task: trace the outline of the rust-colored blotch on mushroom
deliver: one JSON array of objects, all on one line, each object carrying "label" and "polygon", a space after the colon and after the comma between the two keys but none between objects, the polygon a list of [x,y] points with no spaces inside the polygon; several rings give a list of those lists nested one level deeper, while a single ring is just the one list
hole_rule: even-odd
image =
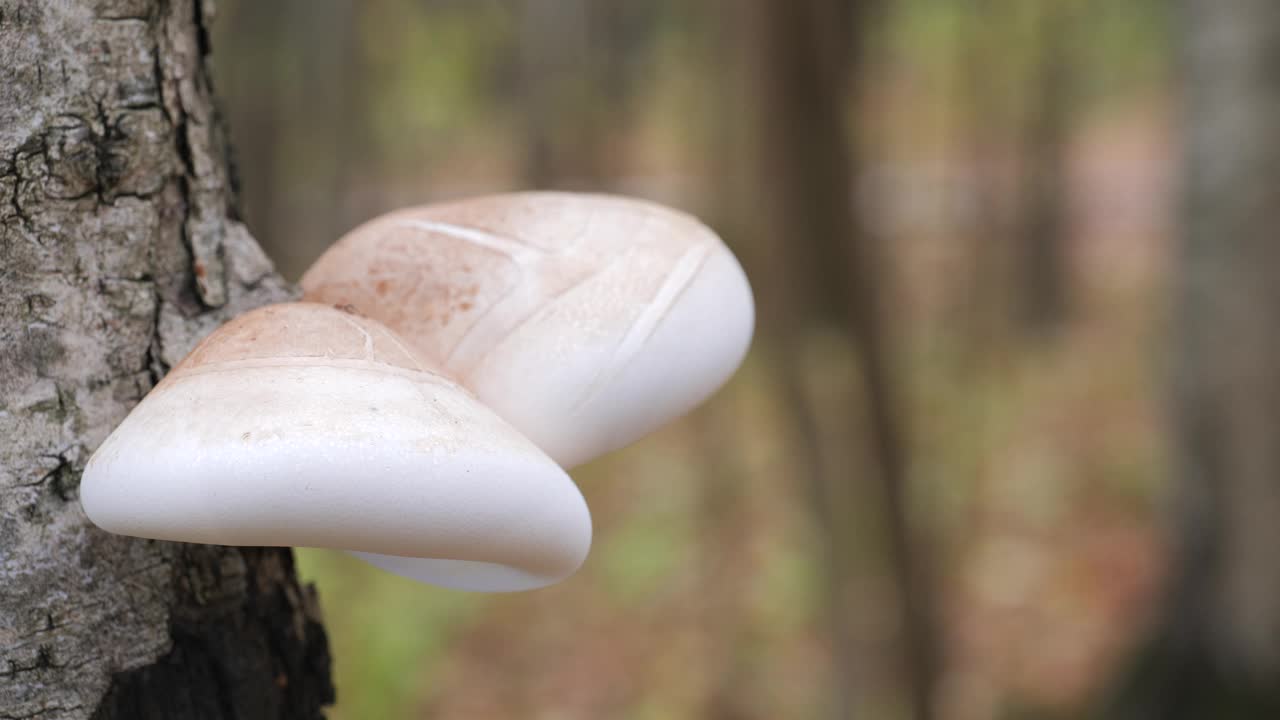
[{"label": "rust-colored blotch on mushroom", "polygon": [[711,230],[687,214],[647,202],[608,196],[561,193],[522,193],[484,197],[393,212],[358,227],[331,247],[302,278],[307,300],[352,306],[389,326],[428,362],[465,386],[566,468],[629,443],[696,406],[726,381],[743,359],[753,331],[754,309],[749,283],[732,253]]}]

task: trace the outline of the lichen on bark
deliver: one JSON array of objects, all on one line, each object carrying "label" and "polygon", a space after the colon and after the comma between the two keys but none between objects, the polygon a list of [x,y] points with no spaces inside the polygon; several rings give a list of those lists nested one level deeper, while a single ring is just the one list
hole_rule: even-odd
[{"label": "lichen on bark", "polygon": [[0,438],[0,718],[175,717],[316,717],[331,698],[326,642],[312,591],[297,584],[289,549],[254,550],[186,545],[112,536],[88,524],[78,502],[78,480],[89,455],[140,398],[203,336],[235,313],[295,296],[237,218],[222,127],[215,111],[207,68],[209,0],[0,0]]}]

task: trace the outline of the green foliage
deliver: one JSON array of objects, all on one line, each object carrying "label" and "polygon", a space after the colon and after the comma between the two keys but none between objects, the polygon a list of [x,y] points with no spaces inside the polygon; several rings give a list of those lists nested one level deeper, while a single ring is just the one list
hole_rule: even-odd
[{"label": "green foliage", "polygon": [[334,661],[335,682],[339,695],[339,706],[329,715],[334,720],[407,717],[434,690],[435,673],[452,638],[483,610],[487,596],[440,589],[431,589],[365,564],[354,557],[334,551],[303,548],[297,551],[299,574],[305,582],[314,582],[319,590]]},{"label": "green foliage", "polygon": [[640,606],[653,601],[665,585],[669,585],[682,560],[687,557],[693,540],[688,531],[688,518],[681,513],[671,512],[661,513],[643,512],[629,518],[621,529],[612,533],[593,551],[599,554],[605,588],[620,606]]},{"label": "green foliage", "polygon": [[408,0],[386,0],[371,4],[362,15],[360,29],[365,56],[365,74],[370,85],[368,116],[375,144],[384,154],[380,163],[394,167],[410,159],[431,161],[413,149],[447,144],[508,109],[500,96],[504,89],[502,73],[509,66],[515,28],[508,4],[499,2],[425,3]]},{"label": "green foliage", "polygon": [[1113,2],[1106,0],[900,0],[889,4],[883,32],[874,44],[876,56],[897,63],[906,62],[925,87],[951,89],[922,99],[932,112],[948,113],[963,109],[965,103],[980,103],[985,114],[1011,126],[1024,110],[1045,31],[1065,35],[1066,50],[1072,59],[1071,88],[1060,88],[1073,96],[1073,105],[1102,105],[1125,100],[1131,92],[1163,88],[1169,79],[1171,4],[1160,0]]}]

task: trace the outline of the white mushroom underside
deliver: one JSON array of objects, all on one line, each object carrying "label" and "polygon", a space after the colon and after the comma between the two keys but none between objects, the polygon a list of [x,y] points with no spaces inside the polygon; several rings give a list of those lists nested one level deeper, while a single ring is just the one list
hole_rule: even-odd
[{"label": "white mushroom underside", "polygon": [[171,378],[146,397],[95,454],[85,472],[81,492],[84,510],[97,525],[112,532],[167,540],[245,545],[311,546],[353,550],[380,567],[427,582],[468,590],[518,590],[546,585],[570,575],[584,560],[591,540],[590,516],[581,495],[567,475],[539,450],[459,388],[435,376],[373,362],[296,358],[288,360],[214,364]]}]

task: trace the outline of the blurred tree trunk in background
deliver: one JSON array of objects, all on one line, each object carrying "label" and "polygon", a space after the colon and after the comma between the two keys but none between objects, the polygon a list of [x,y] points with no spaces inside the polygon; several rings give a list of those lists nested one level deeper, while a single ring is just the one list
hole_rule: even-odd
[{"label": "blurred tree trunk in background", "polygon": [[[756,257],[760,287],[762,323],[780,351],[776,357],[805,452],[803,470],[808,476],[813,507],[828,546],[829,597],[841,717],[852,716],[856,703],[848,683],[855,659],[846,616],[850,578],[848,543],[855,512],[847,500],[859,494],[847,488],[868,472],[876,478],[883,496],[890,553],[901,612],[905,664],[913,717],[923,720],[934,717],[933,688],[937,672],[931,601],[907,516],[906,467],[878,298],[880,272],[871,246],[856,216],[853,168],[858,165],[845,110],[863,58],[864,25],[872,21],[871,4],[821,0],[800,0],[784,3],[754,0],[748,3],[721,3],[719,17],[741,25],[735,65],[744,77],[734,95],[744,103],[726,103],[720,121],[727,136],[746,132],[745,156],[721,164],[731,179],[735,163],[753,180],[736,190],[744,198],[731,204],[749,211],[739,217],[758,219],[763,254]],[[825,328],[846,329],[858,350],[866,420],[860,422],[851,408],[845,429],[866,426],[872,467],[842,468],[833,463],[834,449],[823,445],[824,429],[802,359],[807,334]],[[734,193],[730,180],[723,191]],[[750,110],[740,118],[737,107]]]},{"label": "blurred tree trunk in background", "polygon": [[538,189],[555,188],[602,191],[617,188],[624,163],[619,142],[633,120],[631,111],[636,86],[635,67],[650,58],[652,35],[663,4],[656,2],[636,3],[625,0],[519,0],[518,51],[519,98],[526,156],[522,180],[528,187]]},{"label": "blurred tree trunk in background", "polygon": [[[264,239],[263,247],[289,278],[298,278],[315,258],[353,224],[346,218],[353,159],[360,147],[358,135],[364,97],[359,91],[364,81],[358,42],[360,35],[359,14],[363,4],[360,0],[291,0],[286,5],[287,30],[298,34],[298,56],[283,59],[294,75],[283,79],[277,97],[278,112],[288,113],[287,132],[282,138],[284,146],[266,149],[285,152],[286,162],[297,169],[299,177],[306,180],[305,192],[297,193],[298,203],[285,207],[279,222]],[[271,182],[284,183],[287,179],[277,176]]]},{"label": "blurred tree trunk in background", "polygon": [[311,590],[298,585],[290,548],[233,548],[142,540],[106,534],[89,524],[78,502],[79,478],[91,453],[136,402],[203,336],[235,313],[292,296],[236,216],[221,122],[212,105],[207,62],[211,4],[190,0],[30,0],[0,0],[0,407],[0,629],[0,716],[7,718],[80,719],[199,718],[235,720],[317,717],[333,696],[326,639]]},{"label": "blurred tree trunk in background", "polygon": [[1073,92],[1074,32],[1076,18],[1070,4],[1059,2],[1039,3],[1036,11],[1031,80],[1028,84],[1028,116],[1025,121],[1020,174],[1019,209],[1014,286],[1022,288],[1014,300],[1015,319],[1024,336],[1045,337],[1058,330],[1068,317],[1068,269],[1065,257],[1067,237],[1067,148],[1075,99]]},{"label": "blurred tree trunk in background", "polygon": [[[756,220],[759,209],[755,195],[759,181],[752,161],[755,114],[739,111],[748,104],[756,78],[748,65],[755,50],[746,30],[758,24],[749,18],[759,12],[759,3],[736,0],[706,0],[692,5],[688,19],[701,39],[699,65],[694,71],[704,82],[695,131],[697,145],[690,153],[704,152],[712,182],[703,215],[740,257],[752,280],[762,333],[774,334],[778,328],[777,302],[764,303],[761,299],[777,297],[780,272],[754,272],[765,264],[760,251],[766,241]],[[720,588],[730,555],[740,553],[747,543],[725,538],[732,530],[733,515],[740,513],[744,502],[741,478],[728,478],[723,459],[714,455],[723,448],[714,403],[694,415],[709,470],[705,471],[709,482],[700,483],[700,530],[712,539],[705,544],[703,582]],[[711,661],[718,666],[717,678],[700,716],[713,720],[746,720],[763,717],[740,689],[760,681],[747,661],[753,640],[743,620],[748,609],[736,602],[726,607],[708,606],[708,621],[727,630]],[[839,654],[848,646],[846,629],[827,618],[835,636],[833,642]],[[798,468],[796,473],[811,476],[810,468]],[[731,587],[727,597],[739,594]]]},{"label": "blurred tree trunk in background", "polygon": [[236,134],[236,160],[246,184],[246,221],[285,276],[296,277],[336,238],[335,229],[349,226],[347,195],[356,154],[362,147],[362,120],[369,112],[362,108],[361,57],[358,46],[361,5],[353,0],[274,0],[270,2],[224,1],[225,45],[218,54],[216,79],[236,99],[229,121]]},{"label": "blurred tree trunk in background", "polygon": [[957,115],[960,180],[957,185],[967,217],[968,237],[960,261],[963,272],[955,303],[957,325],[962,328],[962,371],[981,373],[1002,356],[1007,344],[1007,298],[1008,250],[1011,234],[1002,192],[1000,150],[1008,131],[998,69],[1004,67],[1000,55],[1005,49],[999,41],[1008,22],[1006,6],[996,0],[958,0],[955,34],[958,79],[954,103]]},{"label": "blurred tree trunk in background", "polygon": [[591,14],[601,12],[599,5],[612,5],[612,2],[589,3],[584,0],[521,0],[519,22],[519,55],[521,97],[526,157],[524,180],[533,188],[568,187],[572,188],[599,187],[602,177],[599,128],[594,112],[595,73],[600,69],[591,56]]},{"label": "blurred tree trunk in background", "polygon": [[244,220],[270,255],[278,259],[270,239],[277,236],[273,221],[279,213],[281,200],[279,167],[281,138],[284,132],[278,77],[280,73],[280,56],[291,49],[284,41],[287,4],[283,2],[246,2],[242,0],[224,0],[219,10],[220,22],[235,25],[236,31],[221,33],[214,73],[222,97],[235,99],[226,106],[229,125],[235,135],[233,159],[238,181],[248,186],[241,189],[248,197],[243,203]]},{"label": "blurred tree trunk in background", "polygon": [[[771,40],[768,0],[714,0],[705,4],[702,33],[719,39],[706,60],[712,111],[706,113],[704,135],[712,156],[713,176],[712,222],[739,251],[754,283],[762,334],[770,339],[756,346],[774,349],[769,362],[780,374],[789,425],[794,426],[794,475],[802,479],[821,543],[824,604],[823,621],[830,635],[833,691],[833,718],[855,717],[857,655],[845,595],[852,575],[849,548],[838,519],[850,509],[828,492],[829,464],[821,442],[822,430],[804,377],[803,346],[818,304],[805,285],[813,239],[780,228],[785,222],[776,195],[780,185],[791,178],[774,176],[763,155],[772,138],[764,128],[775,120],[766,97],[772,98],[775,83],[768,81],[781,46]],[[754,716],[739,697],[743,679],[731,653],[707,716],[719,720],[738,720]],[[838,288],[827,291],[828,302],[821,315],[828,318],[838,307]],[[707,506],[719,498],[707,498]]]},{"label": "blurred tree trunk in background", "polygon": [[[1069,308],[1068,225],[1068,146],[1074,115],[1078,3],[1061,0],[1039,0],[1030,3],[1017,0],[960,0],[956,15],[957,91],[954,102],[958,110],[964,195],[970,230],[963,262],[966,268],[957,307],[962,313],[965,369],[982,372],[996,369],[1018,336],[1033,340],[1051,335],[1066,321]],[[1010,39],[1020,35],[1022,13],[1030,20],[1029,55],[1024,60]]]},{"label": "blurred tree trunk in background", "polygon": [[1110,709],[1111,717],[1144,720],[1280,718],[1280,319],[1280,53],[1280,4],[1270,0],[1186,0],[1179,30],[1186,81],[1184,99],[1185,185],[1181,211],[1180,263],[1175,287],[1174,400],[1175,502],[1174,574],[1168,586],[1164,621]]}]

